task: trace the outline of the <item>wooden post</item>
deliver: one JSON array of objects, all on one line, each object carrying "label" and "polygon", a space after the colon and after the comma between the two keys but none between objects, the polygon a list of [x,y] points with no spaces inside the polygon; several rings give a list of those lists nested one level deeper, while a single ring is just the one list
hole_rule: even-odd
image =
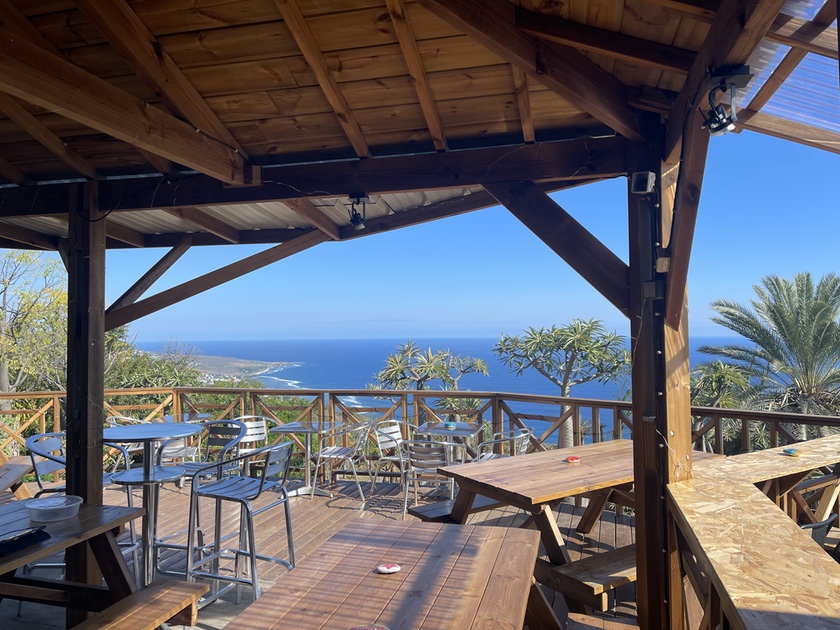
[{"label": "wooden post", "polygon": [[629,226],[630,289],[634,458],[636,508],[638,581],[637,586],[639,625],[643,628],[683,628],[682,581],[674,555],[676,547],[668,539],[665,487],[671,481],[686,477],[690,470],[690,420],[686,318],[680,316],[677,330],[666,327],[665,316],[667,266],[656,262],[662,253],[661,227],[663,223],[660,212],[671,212],[673,192],[662,190],[660,148],[653,144],[638,144],[629,149],[628,172],[652,172],[657,174],[658,188],[649,194],[628,194]]},{"label": "wooden post", "polygon": [[[104,337],[105,251],[105,220],[98,208],[97,183],[92,182],[75,187],[68,210],[69,235],[68,242],[68,321],[66,427],[67,437],[67,493],[82,496],[87,503],[101,504],[103,497],[102,481],[103,465]],[[67,580],[99,585],[102,577],[87,545],[80,545],[66,550]],[[86,617],[85,612],[67,608],[67,624],[70,628]]]}]

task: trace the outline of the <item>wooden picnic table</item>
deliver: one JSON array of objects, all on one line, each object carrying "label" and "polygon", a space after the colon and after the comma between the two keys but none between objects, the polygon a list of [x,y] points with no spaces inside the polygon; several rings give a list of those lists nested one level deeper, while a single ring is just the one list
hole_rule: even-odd
[{"label": "wooden picnic table", "polygon": [[[552,510],[552,504],[566,498],[604,489],[625,486],[633,482],[632,440],[615,440],[565,449],[558,449],[512,457],[495,459],[480,463],[443,467],[438,470],[441,474],[454,478],[460,487],[450,516],[455,522],[464,523],[477,496],[482,496],[529,512],[533,523],[540,532],[543,544],[552,563],[563,564],[570,562],[569,556]],[[567,462],[567,457],[577,457],[581,460],[576,463]]]},{"label": "wooden picnic table", "polygon": [[[524,622],[539,544],[536,532],[516,529],[449,525],[411,521],[383,522],[356,520],[338,532],[227,625],[226,630],[301,628],[347,629],[374,623],[394,629],[462,630],[472,628],[521,628]],[[380,574],[374,569],[382,563],[397,563],[402,569],[394,574]]]}]

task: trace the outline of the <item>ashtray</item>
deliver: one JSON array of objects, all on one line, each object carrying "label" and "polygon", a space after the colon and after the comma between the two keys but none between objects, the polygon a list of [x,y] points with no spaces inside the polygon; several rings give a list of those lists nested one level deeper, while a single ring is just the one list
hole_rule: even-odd
[{"label": "ashtray", "polygon": [[579,463],[580,461],[580,457],[574,456],[570,456],[566,458],[566,462],[571,463]]},{"label": "ashtray", "polygon": [[60,496],[44,498],[37,498],[26,501],[25,505],[31,521],[42,522],[47,522],[58,521],[73,517],[78,513],[79,507],[83,501],[83,498],[79,496],[68,495],[66,496]]},{"label": "ashtray", "polygon": [[401,570],[401,566],[397,564],[391,563],[384,563],[376,567],[376,572],[383,574],[390,574],[398,572]]},{"label": "ashtray", "polygon": [[457,428],[457,424],[455,423],[446,423],[445,422],[444,427],[446,430],[454,430]]},{"label": "ashtray", "polygon": [[366,625],[356,626],[348,630],[389,630],[389,628],[385,626],[377,624],[364,624]]}]

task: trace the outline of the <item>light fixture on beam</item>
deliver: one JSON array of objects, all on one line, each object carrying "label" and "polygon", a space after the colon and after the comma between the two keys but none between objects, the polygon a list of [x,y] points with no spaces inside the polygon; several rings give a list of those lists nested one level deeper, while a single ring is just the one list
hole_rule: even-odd
[{"label": "light fixture on beam", "polygon": [[[734,130],[737,119],[737,89],[746,87],[752,77],[747,66],[719,68],[711,73],[710,90],[708,96],[710,108],[709,112],[704,114],[704,126],[712,136],[719,136]],[[718,103],[718,96],[729,91],[729,113],[722,103]]]},{"label": "light fixture on beam", "polygon": [[369,197],[363,193],[356,193],[349,196],[351,202],[351,206],[348,212],[350,219],[350,224],[353,225],[355,230],[360,230],[365,228],[366,212],[366,204],[369,200]]}]

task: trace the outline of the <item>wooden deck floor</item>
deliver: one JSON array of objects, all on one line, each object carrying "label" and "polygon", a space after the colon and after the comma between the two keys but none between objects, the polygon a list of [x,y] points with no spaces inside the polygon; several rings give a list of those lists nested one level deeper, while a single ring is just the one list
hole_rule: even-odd
[{"label": "wooden deck floor", "polygon": [[[402,510],[402,492],[396,484],[378,483],[376,495],[369,499],[364,510],[360,509],[361,503],[354,483],[341,481],[329,487],[334,497],[296,497],[291,500],[292,518],[296,559],[300,561],[346,524],[356,519],[400,519]],[[590,536],[583,536],[574,530],[583,510],[568,502],[558,507],[558,525],[566,540],[573,560],[634,542],[633,518],[605,512]],[[189,485],[182,489],[168,483],[161,491],[158,536],[173,534],[186,529],[189,500]],[[261,553],[288,559],[284,519],[280,507],[257,516],[256,525],[258,548]],[[201,609],[198,628],[220,629],[250,602],[250,591],[242,588],[242,603],[237,604],[233,598],[221,600]],[[509,508],[471,515],[470,523],[492,526],[516,526],[525,519],[524,513]],[[634,584],[617,589],[608,616],[636,617]],[[288,571],[279,564],[260,562],[260,583],[265,591]],[[179,551],[166,551],[161,554],[161,567],[182,571],[185,554]],[[558,615],[564,618],[567,610],[562,596],[548,591]],[[112,487],[105,490],[105,502],[122,503],[124,499],[120,491]],[[236,522],[235,509],[225,516],[223,531],[233,531]],[[21,621],[40,613],[37,605],[26,604]],[[0,618],[5,628],[7,610],[17,610],[4,607],[0,612]],[[208,504],[203,520],[209,525],[212,512]],[[186,542],[186,534],[174,538],[174,542]],[[369,484],[362,484],[364,492],[369,495]],[[263,496],[257,507],[271,498]]]}]

